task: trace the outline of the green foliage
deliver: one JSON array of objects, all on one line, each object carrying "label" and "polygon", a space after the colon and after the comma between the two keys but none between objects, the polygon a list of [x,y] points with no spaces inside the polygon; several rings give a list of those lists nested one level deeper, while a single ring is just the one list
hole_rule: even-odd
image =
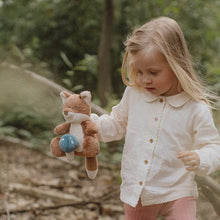
[{"label": "green foliage", "polygon": [[37,115],[36,112],[35,112],[30,109],[18,108],[14,108],[16,109],[10,109],[10,111],[5,111],[5,112],[1,114],[1,118],[0,123],[1,124],[0,133],[4,135],[8,135],[21,138],[22,139],[33,139],[42,136],[41,132],[46,130],[50,130],[51,128],[51,124],[46,122],[44,117]]},{"label": "green foliage", "polygon": [[[34,56],[49,63],[54,72],[66,70],[66,66],[62,59],[60,59],[60,52],[62,51],[74,62],[82,58],[85,53],[90,53],[91,49],[96,52],[99,39],[99,34],[101,18],[99,15],[101,12],[100,2],[98,0],[94,1],[76,1],[62,0],[52,1],[48,0],[42,1],[28,1],[18,0],[12,2],[9,4],[3,4],[0,14],[1,28],[5,33],[0,42],[16,44],[20,49],[28,48]],[[86,13],[88,9],[90,13]],[[93,40],[91,42],[91,35]]]},{"label": "green foliage", "polygon": [[64,53],[61,54],[61,55],[66,64],[70,67],[70,70],[67,70],[65,76],[66,76],[62,81],[65,86],[70,90],[71,90],[77,93],[82,90],[89,90],[93,91],[95,90],[95,86],[94,81],[98,80],[97,79],[97,70],[98,66],[97,57],[96,55],[92,55],[86,54],[85,55],[83,59],[77,62],[75,66],[73,65]]},{"label": "green foliage", "polygon": [[[4,0],[0,8],[0,60],[5,61],[12,61],[27,69],[31,69],[61,84],[75,93],[85,89],[92,91],[95,102],[100,103],[96,94],[98,65],[97,58],[102,22],[103,0],[84,1],[68,0],[34,0],[18,0],[14,1]],[[107,110],[110,111],[112,106],[118,103],[124,88],[120,74],[122,55],[124,49],[123,42],[128,34],[136,27],[157,16],[168,16],[177,20],[183,30],[191,53],[199,73],[205,80],[210,88],[220,94],[219,34],[220,18],[219,10],[220,0],[173,0],[139,0],[135,1],[119,0],[114,2],[114,23],[111,50],[113,93],[109,99]],[[46,137],[49,128],[51,134],[54,125],[59,121],[61,116],[58,102],[55,97],[49,96],[50,92],[30,83],[27,79],[20,79],[19,73],[11,75],[10,71],[5,74],[1,70],[0,75],[0,113],[1,133],[14,135],[28,139],[36,137]],[[12,102],[8,97],[14,97]],[[15,83],[10,85],[9,81]],[[48,113],[48,109],[52,110]]]},{"label": "green foliage", "polygon": [[[31,62],[42,63],[43,65],[48,64],[51,71],[55,73],[54,79],[75,92],[85,88],[96,92],[97,72],[97,57],[96,59],[99,44],[101,28],[103,5],[104,1],[98,0],[91,1],[59,0],[53,1],[49,0],[39,1],[23,0],[9,1],[5,0],[0,8],[0,44],[4,46],[8,52],[12,51],[23,63],[27,58]],[[173,1],[167,0],[152,0],[148,1],[142,0],[135,1],[121,0],[115,2],[112,52],[112,70],[113,92],[120,97],[123,90],[119,69],[121,65],[121,57],[120,55],[124,48],[122,43],[135,26],[139,26],[154,17],[161,16],[169,16],[177,20],[182,28],[187,40],[189,48],[192,54],[199,73],[207,79],[208,84],[213,85],[217,83],[217,79],[213,81],[213,74],[216,75],[219,68],[219,33],[220,17],[219,12],[220,4],[218,0],[209,1],[207,0],[178,0]],[[92,57],[93,61],[92,67],[88,67],[89,64],[88,55]]]}]

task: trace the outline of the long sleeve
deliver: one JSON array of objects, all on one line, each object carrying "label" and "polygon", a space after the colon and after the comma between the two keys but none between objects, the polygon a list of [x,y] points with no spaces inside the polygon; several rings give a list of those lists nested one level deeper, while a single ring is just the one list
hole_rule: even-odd
[{"label": "long sleeve", "polygon": [[194,132],[194,145],[197,149],[194,151],[199,155],[200,159],[200,165],[197,171],[196,170],[196,174],[201,175],[208,175],[219,169],[220,169],[220,139],[218,131],[215,126],[213,120],[212,115],[208,107],[204,105],[202,105],[202,110],[195,115],[194,124],[195,124],[193,134]]},{"label": "long sleeve", "polygon": [[141,196],[142,205],[151,205],[170,201],[189,196],[197,197],[198,193],[196,185],[193,179],[195,173],[187,171],[182,161],[177,158],[177,154],[182,151],[196,150],[200,158],[201,162],[196,174],[203,175],[209,174],[220,168],[220,140],[218,132],[215,126],[208,106],[204,103],[195,101],[185,92],[170,97],[160,96],[155,96],[144,90],[128,87],[125,92],[121,101],[117,106],[113,107],[111,114],[101,116],[93,115],[92,120],[96,122],[99,128],[99,140],[104,142],[120,139],[126,133],[121,164],[121,176],[122,180],[120,197],[123,202],[135,207]]},{"label": "long sleeve", "polygon": [[106,114],[103,114],[103,115],[99,117],[99,116],[95,114],[91,114],[91,118],[97,125],[99,129],[98,137],[100,141],[105,142],[107,142],[121,139],[124,135],[126,131],[127,122],[128,116],[128,93],[128,89],[127,87],[122,98],[119,104],[113,107],[111,112],[110,115]]}]

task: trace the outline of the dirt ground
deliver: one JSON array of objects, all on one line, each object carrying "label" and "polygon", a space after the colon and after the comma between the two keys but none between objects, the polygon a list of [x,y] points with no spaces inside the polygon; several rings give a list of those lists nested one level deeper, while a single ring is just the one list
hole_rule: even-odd
[{"label": "dirt ground", "polygon": [[[113,164],[106,164],[100,161],[98,177],[92,181],[87,178],[84,168],[84,160],[78,160],[73,165],[66,162],[46,155],[38,151],[27,148],[19,144],[8,143],[4,141],[0,141],[0,190],[1,194],[0,205],[0,220],[7,219],[6,210],[9,211],[11,220],[74,220],[124,220],[123,209],[123,205],[119,199],[119,192],[120,180],[119,175],[121,166]],[[216,215],[211,206],[201,195],[198,200],[198,220],[215,220],[220,219]]]}]

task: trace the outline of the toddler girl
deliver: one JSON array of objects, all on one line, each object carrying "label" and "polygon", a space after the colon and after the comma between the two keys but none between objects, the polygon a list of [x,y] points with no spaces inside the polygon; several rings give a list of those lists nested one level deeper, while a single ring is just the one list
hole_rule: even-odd
[{"label": "toddler girl", "polygon": [[119,104],[112,108],[111,114],[99,117],[93,113],[92,117],[99,127],[99,140],[105,142],[121,139],[125,134],[125,143],[122,157],[121,172],[122,180],[120,198],[124,202],[125,220],[155,220],[160,215],[166,219],[187,220],[196,220],[196,199],[198,195],[196,183],[194,181],[194,174],[207,175],[220,168],[220,140],[218,132],[214,124],[210,108],[209,95],[203,87],[195,74],[183,34],[178,24],[173,19],[166,17],[160,17],[150,21],[134,31],[125,43],[126,47],[122,68],[122,78],[127,87]]}]

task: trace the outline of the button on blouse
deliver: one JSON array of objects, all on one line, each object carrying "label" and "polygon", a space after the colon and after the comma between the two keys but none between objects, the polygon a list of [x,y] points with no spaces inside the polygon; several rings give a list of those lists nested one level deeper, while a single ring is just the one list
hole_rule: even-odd
[{"label": "button on blouse", "polygon": [[152,143],[155,141],[152,139],[150,139],[149,142]]}]

